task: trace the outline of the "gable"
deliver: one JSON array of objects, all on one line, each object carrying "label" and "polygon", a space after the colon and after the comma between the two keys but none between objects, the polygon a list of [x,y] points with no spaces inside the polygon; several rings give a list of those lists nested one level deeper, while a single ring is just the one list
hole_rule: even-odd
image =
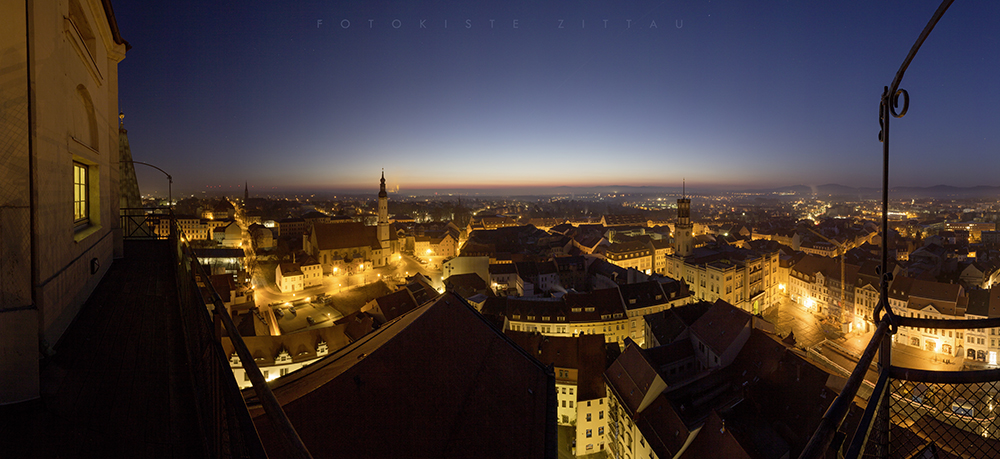
[{"label": "gable", "polygon": [[936,307],[932,304],[927,304],[924,308],[920,309],[920,311],[928,313],[941,314]]}]

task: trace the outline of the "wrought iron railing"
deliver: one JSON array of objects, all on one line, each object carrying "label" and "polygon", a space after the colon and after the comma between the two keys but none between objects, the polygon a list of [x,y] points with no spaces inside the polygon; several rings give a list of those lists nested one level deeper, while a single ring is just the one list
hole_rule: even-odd
[{"label": "wrought iron railing", "polygon": [[126,239],[139,240],[162,239],[168,239],[170,226],[166,225],[161,226],[161,218],[164,222],[168,222],[171,218],[171,211],[169,207],[152,207],[148,208],[120,208],[120,219],[123,236]]},{"label": "wrought iron railing", "polygon": [[[824,443],[826,437],[837,438],[833,424],[839,425],[847,411],[841,405],[850,404],[856,393],[845,389],[831,406],[801,458],[823,457],[827,449],[841,450],[845,458],[874,457],[915,457],[918,453],[931,455],[918,457],[1000,457],[1000,424],[995,413],[1000,414],[1000,370],[933,371],[891,366],[891,335],[887,332],[891,321],[885,316],[869,345],[869,349],[880,349],[879,376],[857,431],[844,433],[852,439],[850,445],[839,445],[835,442]],[[1000,327],[1000,318],[971,320],[941,320],[898,317],[899,326],[962,330]],[[849,381],[861,381],[868,367],[859,362]]]},{"label": "wrought iron railing", "polygon": [[169,208],[152,209],[122,209],[121,216],[124,239],[164,239],[168,242],[176,268],[176,281],[185,348],[190,366],[192,382],[195,392],[195,404],[206,445],[206,456],[216,458],[267,458],[266,454],[216,331],[216,324],[221,324],[228,334],[263,408],[284,444],[284,453],[300,459],[311,459],[311,455],[285,414],[251,355],[219,295],[210,282],[208,273],[195,256]]},{"label": "wrought iron railing", "polygon": [[[995,414],[1000,392],[1000,370],[962,371],[929,371],[892,366],[892,337],[900,327],[953,330],[1000,328],[1000,318],[968,320],[946,320],[903,317],[894,313],[888,302],[888,287],[893,277],[888,271],[888,237],[882,237],[880,300],[873,313],[876,330],[839,396],[831,404],[816,430],[799,457],[805,459],[828,457],[860,458],[917,457],[1000,457],[1000,425]],[[889,121],[907,114],[909,100],[906,91],[898,88],[902,77],[920,47],[954,0],[944,0],[914,44],[890,85],[885,87],[880,101],[879,120],[881,128],[879,139],[883,145],[882,235],[888,235]],[[841,427],[877,354],[879,358],[878,377],[856,431],[842,433]]]}]

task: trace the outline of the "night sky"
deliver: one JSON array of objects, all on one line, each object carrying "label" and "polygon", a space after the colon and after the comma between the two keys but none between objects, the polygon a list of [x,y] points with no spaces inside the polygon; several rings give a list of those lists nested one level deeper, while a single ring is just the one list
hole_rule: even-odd
[{"label": "night sky", "polygon": [[[112,2],[122,35],[133,47],[119,66],[119,99],[135,160],[152,163],[174,175],[174,194],[206,191],[241,192],[245,180],[255,193],[306,189],[374,191],[382,167],[389,186],[404,192],[432,189],[627,185],[675,187],[684,179],[695,189],[834,184],[877,188],[881,186],[881,144],[877,141],[879,97],[940,2],[936,1],[453,1],[288,1],[116,1]],[[901,84],[910,94],[910,113],[892,123],[892,186],[1000,185],[1000,1],[956,1],[919,52]],[[166,193],[165,178],[149,168],[137,165],[142,193]]]}]

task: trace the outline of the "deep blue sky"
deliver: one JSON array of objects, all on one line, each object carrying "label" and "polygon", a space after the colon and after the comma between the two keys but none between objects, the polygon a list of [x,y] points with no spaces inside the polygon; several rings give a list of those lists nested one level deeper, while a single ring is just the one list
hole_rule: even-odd
[{"label": "deep blue sky", "polygon": [[[736,188],[831,183],[878,188],[881,184],[881,145],[877,142],[879,98],[939,1],[490,1],[333,1],[117,1],[113,4],[121,33],[134,46],[119,66],[120,109],[125,112],[134,159],[155,164],[171,173],[179,192],[239,189],[248,180],[257,192],[303,188],[372,190],[383,167],[389,184],[404,191],[425,188],[627,185],[675,186],[684,178],[695,188]],[[1000,185],[1000,1],[956,1],[921,49],[901,85],[911,97],[909,114],[893,121],[891,186]],[[142,192],[166,192],[163,177],[139,167]]]}]

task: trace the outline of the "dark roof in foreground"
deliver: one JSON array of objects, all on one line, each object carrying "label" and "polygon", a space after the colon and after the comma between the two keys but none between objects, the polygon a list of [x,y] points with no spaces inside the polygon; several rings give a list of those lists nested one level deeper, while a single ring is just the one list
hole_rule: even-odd
[{"label": "dark roof in foreground", "polygon": [[[446,294],[435,301],[403,315],[348,346],[304,368],[272,382],[273,390],[299,435],[315,457],[354,457],[377,458],[418,457],[509,457],[514,458],[555,457],[556,437],[555,400],[553,373],[484,320],[472,307],[453,294]],[[255,423],[270,457],[285,457],[274,427],[258,406],[251,404]]]},{"label": "dark roof in foreground", "polygon": [[742,329],[746,327],[752,316],[748,313],[720,299],[691,326],[690,331],[694,334],[717,354],[723,354],[735,340]]},{"label": "dark roof in foreground", "polygon": [[534,332],[526,332],[507,330],[505,334],[527,352],[531,353],[544,364],[550,364],[557,367],[577,369],[577,400],[582,401],[606,397],[606,389],[603,376],[606,366],[605,338],[603,334],[580,335],[575,337],[557,336],[547,336]]}]

